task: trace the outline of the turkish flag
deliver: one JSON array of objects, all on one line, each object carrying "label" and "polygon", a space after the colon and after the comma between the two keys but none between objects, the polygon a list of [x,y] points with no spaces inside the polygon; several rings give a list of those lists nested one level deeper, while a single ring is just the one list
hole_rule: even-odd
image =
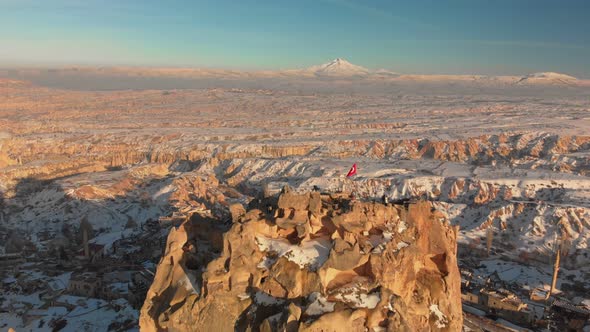
[{"label": "turkish flag", "polygon": [[356,175],[357,171],[357,167],[356,162],[350,169],[347,175],[347,177],[352,177],[350,176]]}]

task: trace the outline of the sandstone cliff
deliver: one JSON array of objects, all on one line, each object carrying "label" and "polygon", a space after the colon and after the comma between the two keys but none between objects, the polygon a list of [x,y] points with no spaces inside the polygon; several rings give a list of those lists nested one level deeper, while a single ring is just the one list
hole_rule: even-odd
[{"label": "sandstone cliff", "polygon": [[574,136],[543,134],[506,134],[481,136],[455,140],[412,139],[394,140],[374,139],[370,140],[328,141],[272,143],[261,143],[256,140],[230,144],[226,142],[188,143],[183,139],[173,135],[151,139],[106,135],[98,137],[88,136],[41,141],[34,139],[12,138],[3,140],[0,146],[0,168],[6,168],[0,175],[0,181],[10,183],[24,177],[53,178],[88,172],[104,171],[114,167],[133,165],[147,162],[171,165],[182,162],[203,166],[216,167],[220,161],[249,160],[253,159],[264,160],[306,155],[321,158],[369,157],[375,159],[410,159],[450,161],[477,166],[494,166],[499,165],[528,170],[548,170],[555,172],[587,175],[590,168],[590,160],[586,155],[590,148],[590,136]]},{"label": "sandstone cliff", "polygon": [[460,331],[462,326],[462,313],[460,295],[460,278],[456,260],[457,230],[426,201],[405,206],[353,201],[343,196],[284,192],[279,198],[256,200],[249,212],[236,205],[231,207],[233,223],[227,232],[214,221],[195,216],[170,232],[165,252],[158,266],[155,278],[141,311],[140,326],[143,331],[169,330],[198,331],[298,331],[427,331],[431,330]]}]

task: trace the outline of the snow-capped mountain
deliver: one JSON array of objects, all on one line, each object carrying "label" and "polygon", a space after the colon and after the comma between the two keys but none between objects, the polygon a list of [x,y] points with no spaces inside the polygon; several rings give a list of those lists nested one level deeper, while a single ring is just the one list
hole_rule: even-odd
[{"label": "snow-capped mountain", "polygon": [[534,73],[523,76],[517,83],[535,83],[556,84],[568,84],[575,83],[578,79],[575,77],[569,75],[553,72],[537,72],[539,73]]},{"label": "snow-capped mountain", "polygon": [[530,78],[536,78],[555,79],[562,79],[573,80],[577,80],[577,78],[569,75],[553,72],[539,72],[537,73],[533,73],[525,76],[525,77]]},{"label": "snow-capped mountain", "polygon": [[306,71],[320,76],[324,75],[331,76],[351,76],[368,75],[370,72],[370,70],[361,66],[355,65],[341,58],[336,58],[330,62],[317,66],[313,66],[306,69]]}]

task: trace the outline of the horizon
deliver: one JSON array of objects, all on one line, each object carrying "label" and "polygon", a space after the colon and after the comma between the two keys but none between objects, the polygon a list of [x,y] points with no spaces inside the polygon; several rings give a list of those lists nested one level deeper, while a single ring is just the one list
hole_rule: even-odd
[{"label": "horizon", "polygon": [[403,74],[517,76],[540,72],[557,72],[580,78],[590,78],[590,38],[584,31],[590,31],[590,22],[584,19],[590,5],[584,1],[572,0],[557,4],[547,0],[497,1],[493,3],[456,0],[443,4],[430,0],[412,4],[375,0],[367,2],[340,0],[305,1],[300,3],[249,2],[213,4],[202,1],[193,2],[175,1],[169,5],[132,0],[117,2],[58,0],[51,3],[35,0],[0,0],[0,35],[5,43],[0,55],[0,68],[100,67],[202,68],[250,71],[300,69],[325,63],[338,57],[372,70],[384,69]]},{"label": "horizon", "polygon": [[[339,59],[354,65],[359,65],[350,61],[342,56],[322,63],[305,67],[272,69],[264,68],[244,69],[227,67],[197,66],[180,66],[169,65],[165,66],[155,65],[128,65],[126,64],[116,65],[68,64],[59,65],[43,64],[31,64],[21,65],[17,64],[11,65],[4,65],[0,62],[0,70],[26,70],[30,69],[45,70],[94,69],[145,69],[149,70],[166,69],[174,70],[174,69],[197,70],[202,69],[216,71],[234,71],[246,73],[278,72],[306,70],[314,66],[324,66]],[[590,80],[590,77],[576,76],[561,72],[547,71],[542,71],[517,74],[492,74],[470,73],[424,73],[402,72],[396,72],[386,68],[368,68],[361,65],[371,73],[383,70],[389,71],[396,74],[412,76],[412,75],[423,76],[467,76],[500,77],[524,77],[536,74],[564,74],[580,80]]]}]

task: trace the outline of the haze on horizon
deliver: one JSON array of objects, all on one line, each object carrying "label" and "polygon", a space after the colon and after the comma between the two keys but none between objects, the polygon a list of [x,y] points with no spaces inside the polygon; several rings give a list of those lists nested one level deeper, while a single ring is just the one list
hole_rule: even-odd
[{"label": "haze on horizon", "polygon": [[429,1],[406,2],[378,0],[262,1],[171,1],[164,4],[154,1],[148,1],[0,0],[0,67],[85,65],[98,66],[210,67],[253,70],[302,68],[322,63],[341,56],[353,63],[372,69],[384,68],[400,73],[517,75],[548,71],[564,73],[581,78],[590,78],[590,22],[586,19],[590,9],[590,2],[578,0],[556,2],[547,0],[493,1],[454,0],[449,2]]}]

